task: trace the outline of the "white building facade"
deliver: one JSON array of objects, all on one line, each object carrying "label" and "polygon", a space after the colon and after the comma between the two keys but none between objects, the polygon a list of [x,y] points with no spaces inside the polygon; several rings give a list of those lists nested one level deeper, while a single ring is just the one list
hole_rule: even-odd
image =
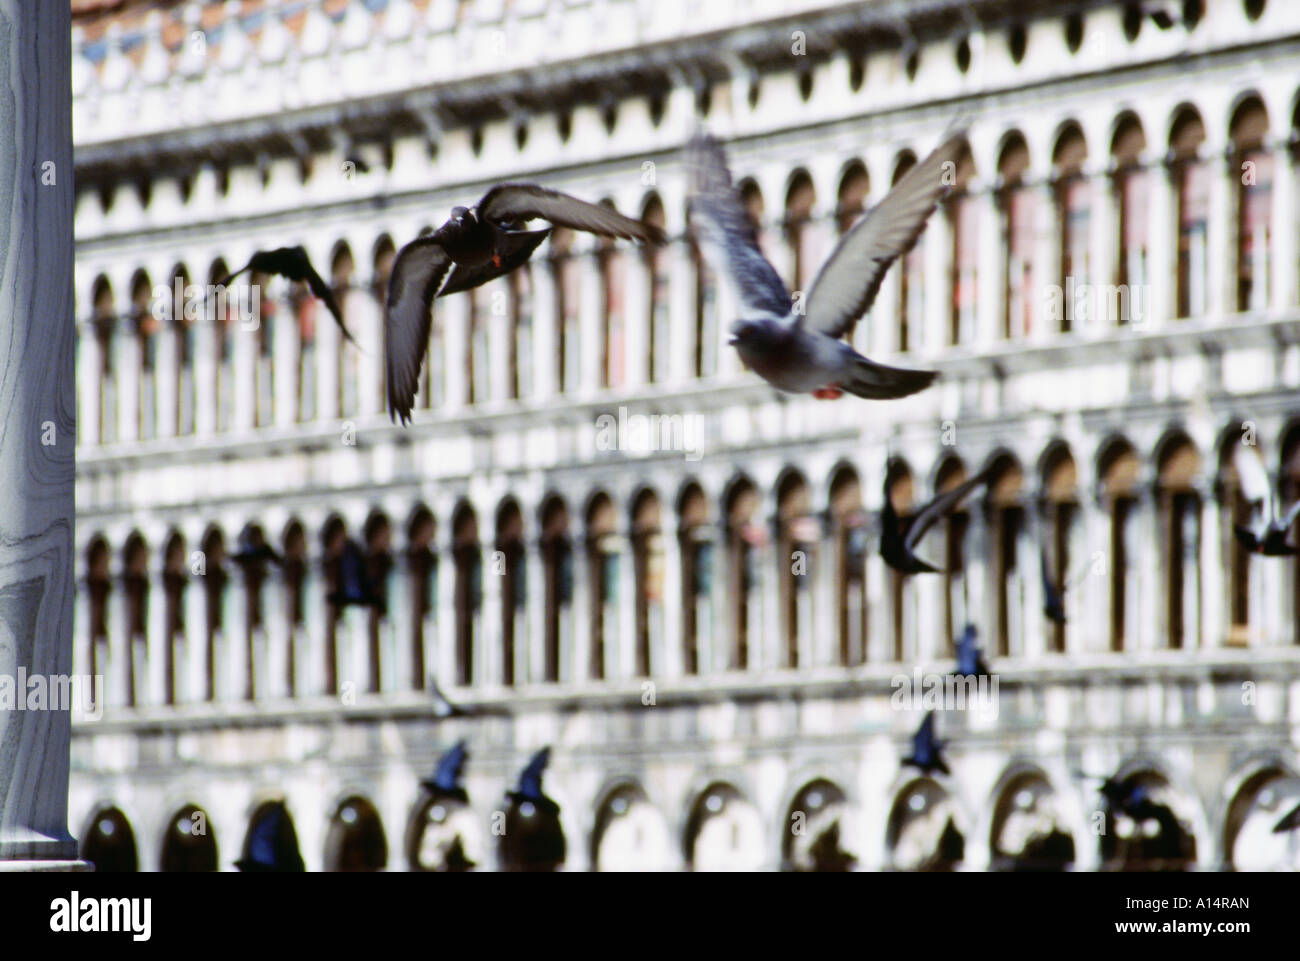
[{"label": "white building facade", "polygon": [[[82,9],[74,19],[79,424],[77,673],[105,676],[103,717],[74,720],[70,821],[82,840],[120,857],[126,828],[141,870],[232,863],[262,802],[285,798],[309,869],[417,866],[430,813],[418,782],[455,739],[469,740],[468,811],[455,812],[469,856],[485,868],[508,862],[494,812],[532,751],[553,745],[546,790],[560,804],[566,869],[826,867],[815,845],[832,822],[859,868],[1296,867],[1300,840],[1269,829],[1300,799],[1300,563],[1243,553],[1231,530],[1247,516],[1233,457],[1260,456],[1285,507],[1300,496],[1300,222],[1297,213],[1300,8],[1280,0],[1191,0],[1167,30],[1125,3],[544,0],[309,0]],[[689,242],[682,146],[700,124],[724,139],[766,252],[795,292],[806,286],[837,235],[960,118],[970,147],[916,251],[895,265],[853,341],[875,360],[941,371],[934,388],[896,403],[776,397],[725,344],[734,306]],[[538,181],[663,225],[671,242],[652,251],[557,230],[522,271],[438,304],[413,425],[394,426],[384,410],[383,293],[394,250],[505,179]],[[951,672],[954,635],[975,623],[999,685],[995,711],[941,710],[950,775],[900,766],[926,706],[897,708],[897,679]],[[987,465],[993,480],[919,549],[945,573],[898,578],[877,554],[883,498],[903,512]],[[187,315],[185,305],[256,251],[300,242],[332,286],[361,349],[345,344],[321,304],[278,278]],[[1142,782],[1175,812],[1182,836],[1142,842],[1080,773]],[[362,545],[383,609],[333,607],[341,531]],[[253,525],[286,561],[238,561],[236,544]],[[429,677],[472,716],[436,721],[429,706]],[[1043,616],[1043,569],[1065,596],[1065,626]]]}]

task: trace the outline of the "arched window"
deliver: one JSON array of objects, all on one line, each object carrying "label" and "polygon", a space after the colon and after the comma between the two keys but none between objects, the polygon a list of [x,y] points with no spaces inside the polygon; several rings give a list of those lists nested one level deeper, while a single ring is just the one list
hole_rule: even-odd
[{"label": "arched window", "polygon": [[[1242,479],[1238,473],[1237,457],[1255,457],[1261,470],[1266,470],[1258,447],[1244,446],[1241,433],[1231,426],[1224,435],[1219,452],[1217,487],[1219,514],[1219,545],[1226,562],[1227,643],[1244,645],[1249,642],[1250,620],[1251,555],[1235,534],[1234,526],[1250,527],[1253,509],[1243,489]],[[1268,510],[1267,503],[1261,509]]]},{"label": "arched window", "polygon": [[171,311],[170,315],[174,338],[176,378],[176,433],[181,436],[192,434],[195,428],[196,383],[194,369],[195,347],[195,312],[199,309],[197,305],[191,306],[192,299],[197,293],[190,290],[190,279],[187,267],[182,263],[173,267],[171,275]]},{"label": "arched window", "polygon": [[894,801],[887,823],[886,844],[892,866],[898,869],[927,872],[947,872],[955,870],[964,857],[965,840],[956,823],[956,807],[948,792],[939,784],[928,778],[921,778],[911,782]]},{"label": "arched window", "polygon": [[163,669],[164,703],[170,705],[176,704],[176,651],[178,645],[184,651],[185,643],[185,616],[184,593],[189,583],[188,560],[184,538],[179,532],[173,531],[167,539],[163,554],[164,625],[163,650],[164,665]]},{"label": "arched window", "polygon": [[[902,460],[893,460],[887,467],[884,494],[898,518],[900,525],[905,529],[912,512],[915,499],[913,478],[909,467]],[[893,642],[893,659],[901,661],[905,658],[906,606],[908,595],[906,591],[907,575],[890,567],[887,574],[891,604],[891,631]]]},{"label": "arched window", "polygon": [[480,822],[466,800],[448,793],[425,793],[411,820],[406,837],[407,860],[410,871],[456,873],[471,870],[484,862],[484,836]]},{"label": "arched window", "polygon": [[843,790],[831,781],[819,778],[801,789],[787,812],[782,847],[783,869],[788,871],[811,872],[842,872],[850,870],[857,859],[842,846],[848,811]]},{"label": "arched window", "polygon": [[726,595],[732,602],[730,621],[732,640],[729,667],[735,670],[748,669],[751,639],[758,636],[761,587],[759,580],[759,554],[768,541],[767,533],[757,516],[759,503],[757,491],[747,479],[741,478],[732,483],[725,506],[729,563],[730,588]]},{"label": "arched window", "polygon": [[509,330],[507,336],[507,395],[509,399],[518,399],[532,394],[533,320],[533,292],[532,268],[528,263],[508,274],[506,282],[508,292]]},{"label": "arched window", "polygon": [[688,231],[688,243],[692,270],[694,297],[693,312],[694,318],[693,359],[691,369],[694,377],[701,378],[712,374],[716,367],[717,280],[703,256],[695,239],[694,231]]},{"label": "arched window", "polygon": [[[1115,780],[1114,789],[1115,801],[1104,797],[1105,822],[1100,841],[1102,868],[1106,870],[1142,871],[1185,871],[1194,867],[1196,858],[1196,841],[1188,826],[1187,803],[1174,793],[1164,776],[1148,770],[1136,772]],[[1124,803],[1139,787],[1145,795],[1139,803]]]},{"label": "arched window", "polygon": [[714,561],[714,531],[709,522],[709,507],[707,498],[698,484],[691,482],[683,489],[678,502],[679,530],[678,534],[681,563],[683,638],[682,662],[684,674],[692,675],[700,673],[702,646],[709,650],[712,633],[712,588]]},{"label": "arched window", "polygon": [[303,525],[294,519],[286,526],[283,537],[285,608],[284,612],[287,623],[285,675],[286,692],[291,698],[297,694],[297,649],[308,640],[305,625],[305,589],[308,573],[307,540]]},{"label": "arched window", "polygon": [[1021,499],[1024,473],[1011,455],[1002,455],[994,463],[985,504],[988,525],[989,569],[991,573],[995,606],[994,634],[997,654],[1004,656],[1011,654],[1011,638],[1018,635],[1020,612],[1018,605],[1020,576],[1018,544],[1024,521],[1024,511]]},{"label": "arched window", "polygon": [[[335,358],[336,405],[340,416],[349,416],[357,412],[357,373],[355,356],[348,348],[347,343],[340,332],[336,338],[337,352]],[[349,245],[345,242],[339,242],[332,253],[330,286],[343,317],[344,325],[348,324],[352,313],[349,309],[352,293],[355,288],[355,261]],[[332,324],[333,320],[328,318],[328,310],[323,303],[316,302],[315,311],[317,320]]]},{"label": "arched window", "polygon": [[390,521],[382,511],[374,510],[368,517],[363,528],[366,575],[378,601],[367,610],[367,631],[370,692],[379,692],[383,686],[381,672],[381,640],[382,626],[388,617],[388,596],[389,578],[394,566],[392,554],[392,533]]},{"label": "arched window", "polygon": [[324,862],[326,871],[339,872],[365,872],[382,870],[387,866],[388,846],[381,819],[373,804],[364,798],[355,796],[343,801],[332,816],[326,836]]},{"label": "arched window", "polygon": [[462,503],[452,517],[453,560],[456,568],[455,599],[456,675],[458,684],[466,687],[474,682],[474,656],[478,617],[482,602],[482,559],[476,515],[470,505]]},{"label": "arched window", "polygon": [[242,847],[241,861],[266,864],[265,859],[269,857],[276,863],[275,870],[304,870],[296,831],[292,817],[283,801],[267,801],[259,805],[249,820],[249,824]]},{"label": "arched window", "polygon": [[1229,805],[1224,828],[1224,868],[1243,871],[1296,871],[1300,866],[1300,852],[1295,844],[1282,842],[1282,835],[1273,832],[1273,827],[1300,803],[1300,779],[1284,767],[1271,765],[1254,773],[1242,783]]},{"label": "arched window", "polygon": [[848,164],[842,175],[837,196],[836,217],[837,230],[841,234],[845,233],[862,214],[866,208],[866,202],[870,189],[869,175],[863,163],[855,160]]},{"label": "arched window", "polygon": [[781,663],[786,668],[798,668],[799,662],[800,639],[812,640],[812,592],[810,571],[814,568],[816,547],[821,538],[821,520],[810,512],[810,500],[807,482],[799,472],[790,470],[777,485],[777,506],[779,541],[777,553],[778,577],[782,615],[782,633],[784,642]]},{"label": "arched window", "polygon": [[557,811],[528,801],[512,800],[506,812],[505,828],[499,842],[498,855],[501,869],[505,871],[550,872],[560,870],[566,858],[567,843]]},{"label": "arched window", "polygon": [[[626,335],[625,290],[626,268],[624,255],[613,238],[601,238],[598,243],[596,259],[601,283],[602,328],[600,386],[608,388],[622,387],[626,377],[625,339]],[[602,206],[613,208],[612,200],[601,201]]]},{"label": "arched window", "polygon": [[666,819],[647,799],[643,790],[637,784],[624,784],[609,794],[599,808],[592,837],[592,866],[596,871],[659,871],[669,869],[672,843]]},{"label": "arched window", "polygon": [[1117,126],[1112,143],[1112,158],[1114,166],[1112,185],[1116,215],[1116,228],[1113,235],[1116,244],[1115,281],[1121,298],[1115,306],[1115,316],[1105,319],[1121,326],[1142,319],[1150,308],[1146,293],[1149,277],[1149,229],[1150,175],[1142,163],[1147,141],[1141,125],[1136,116],[1128,115]]},{"label": "arched window", "polygon": [[755,871],[763,867],[764,835],[761,817],[755,807],[732,785],[716,782],[698,796],[691,808],[686,830],[686,860],[690,869],[696,871]]},{"label": "arched window", "polygon": [[1207,307],[1205,280],[1207,269],[1206,244],[1209,196],[1209,167],[1199,156],[1200,149],[1206,138],[1202,119],[1193,107],[1185,107],[1178,113],[1172,126],[1170,139],[1171,157],[1170,176],[1175,192],[1176,221],[1178,226],[1176,272],[1176,316],[1182,318],[1201,315]]},{"label": "arched window", "polygon": [[433,548],[436,540],[436,525],[432,513],[423,505],[417,505],[407,522],[407,561],[408,593],[412,631],[410,642],[411,681],[413,689],[420,690],[424,688],[426,675],[425,636],[426,625],[434,606],[436,596],[437,558]]},{"label": "arched window", "polygon": [[[273,280],[272,275],[259,271],[251,271],[248,278],[251,286],[250,297],[244,302],[253,306],[252,294],[256,294],[257,327],[253,334],[256,339],[256,349],[253,361],[253,423],[258,426],[271,425],[274,415],[273,358],[276,315],[276,303],[269,294]],[[246,331],[240,333],[247,337]]]},{"label": "arched window", "polygon": [[216,397],[203,399],[215,405],[215,421],[218,432],[228,430],[232,427],[235,398],[233,333],[238,310],[238,286],[245,281],[241,278],[227,287],[217,289],[216,285],[231,273],[224,259],[218,258],[211,263],[208,274],[208,284],[212,295],[202,302],[206,307],[206,317],[210,319],[216,365]]},{"label": "arched window", "polygon": [[1106,446],[1099,459],[1098,468],[1102,509],[1106,513],[1109,527],[1107,572],[1108,584],[1110,650],[1124,651],[1128,635],[1128,620],[1131,592],[1129,583],[1133,576],[1132,559],[1137,555],[1133,545],[1134,525],[1129,522],[1137,507],[1139,461],[1136,452],[1126,440],[1116,439]]},{"label": "arched window", "polygon": [[1274,171],[1274,159],[1268,144],[1269,119],[1263,104],[1257,96],[1243,102],[1235,111],[1230,127],[1233,156],[1233,169],[1237,179],[1235,228],[1236,232],[1235,256],[1236,280],[1235,306],[1238,311],[1266,309],[1269,300],[1272,194]]},{"label": "arched window", "polygon": [[[914,346],[913,339],[914,330],[920,330],[924,315],[924,245],[918,242],[904,257],[894,272],[898,278],[898,291],[896,303],[896,349],[900,352],[906,352]],[[897,158],[891,185],[896,186],[917,161],[911,151],[905,151]]]},{"label": "arched window", "polygon": [[[246,635],[243,639],[246,654],[245,663],[246,673],[243,682],[243,697],[252,701],[257,695],[259,676],[259,655],[265,644],[265,632],[262,597],[263,587],[269,575],[269,565],[264,552],[260,549],[266,545],[265,535],[260,525],[250,522],[240,533],[237,552],[232,558],[243,573],[245,593],[245,621]],[[265,684],[265,676],[259,679]]]},{"label": "arched window", "polygon": [[[137,671],[143,671],[147,663],[148,653],[148,600],[150,583],[147,544],[138,532],[132,532],[123,548],[123,591],[126,609],[125,613],[126,639],[125,652],[126,706],[135,706],[141,691],[137,691]],[[141,647],[137,664],[137,646]],[[145,681],[148,675],[142,675],[140,680]]]},{"label": "arched window", "polygon": [[561,677],[560,669],[562,653],[569,651],[572,639],[572,604],[574,587],[573,550],[568,531],[568,510],[562,498],[552,496],[543,503],[540,513],[542,535],[541,550],[545,573],[544,672],[544,680],[557,683]]},{"label": "arched window", "polygon": [[[1052,449],[1043,461],[1041,507],[1046,536],[1040,548],[1047,554],[1049,575],[1059,596],[1068,602],[1071,564],[1071,543],[1074,521],[1078,513],[1077,468],[1068,448],[1061,444]],[[1066,625],[1051,621],[1047,626],[1050,651],[1061,653],[1066,652]]]},{"label": "arched window", "polygon": [[856,666],[866,661],[869,617],[867,583],[868,532],[859,479],[852,467],[845,466],[837,470],[831,482],[829,495],[835,570],[835,588],[838,646],[838,663],[843,666]]},{"label": "arched window", "polygon": [[111,650],[108,626],[108,599],[112,589],[111,554],[107,543],[103,537],[95,536],[87,547],[86,562],[87,568],[86,583],[89,605],[89,672],[92,677],[102,673],[101,653],[107,656]]},{"label": "arched window", "polygon": [[333,600],[343,590],[342,575],[342,558],[349,538],[346,523],[335,513],[326,520],[321,533],[322,554],[321,563],[326,590],[325,642],[324,646],[325,668],[325,693],[331,695],[338,694],[338,628],[345,609]]},{"label": "arched window", "polygon": [[[965,544],[970,518],[968,510],[961,503],[940,521],[944,534],[944,563],[942,575],[944,583],[944,634],[952,646],[965,623],[959,623],[959,618],[970,620],[970,607],[966,592],[965,563]],[[940,496],[967,480],[967,472],[960,458],[953,455],[943,460],[935,474],[935,493]]]},{"label": "arched window", "polygon": [[790,258],[789,282],[793,291],[805,291],[807,284],[811,282],[812,272],[817,266],[818,250],[816,226],[813,222],[813,211],[816,200],[815,190],[810,174],[800,169],[792,176],[786,198],[784,220],[784,232]]},{"label": "arched window", "polygon": [[1030,159],[1027,143],[1017,131],[1006,138],[998,163],[998,188],[997,199],[1001,217],[1004,262],[1003,283],[1003,336],[1007,338],[1027,336],[1033,328],[1034,265],[1033,249],[1036,233],[1034,220],[1036,208],[1033,187],[1026,182]]},{"label": "arched window", "polygon": [[96,873],[133,873],[138,871],[138,859],[133,829],[123,812],[115,807],[108,806],[97,809],[83,829],[80,850],[80,858],[92,864]]},{"label": "arched window", "polygon": [[[645,375],[648,383],[660,382],[668,376],[671,338],[670,316],[670,277],[667,254],[655,244],[646,244],[641,249],[641,255],[648,282],[648,305],[646,338],[647,354]],[[652,193],[643,204],[641,219],[646,224],[663,230],[666,225],[664,207],[658,195]]]},{"label": "arched window", "polygon": [[516,683],[516,637],[527,637],[524,617],[526,613],[527,590],[523,520],[522,513],[516,501],[507,498],[497,511],[495,549],[499,554],[501,566],[497,572],[500,576],[502,684],[509,686]]},{"label": "arched window", "polygon": [[577,385],[579,372],[578,367],[581,294],[581,274],[579,261],[572,255],[573,233],[566,228],[555,228],[549,238],[550,266],[553,275],[555,338],[555,387],[558,392],[572,391]]},{"label": "arched window", "polygon": [[163,837],[160,870],[164,872],[182,872],[187,873],[214,872],[219,870],[218,849],[209,819],[205,811],[192,804],[187,804],[176,812],[169,821]]},{"label": "arched window", "polygon": [[944,202],[951,246],[949,268],[949,289],[951,294],[949,318],[949,344],[954,346],[972,340],[975,335],[976,315],[978,307],[977,287],[979,238],[978,233],[978,199],[969,191],[969,184],[976,171],[970,148],[966,144],[957,160],[951,189]]},{"label": "arched window", "polygon": [[1199,567],[1201,498],[1196,484],[1200,469],[1200,455],[1191,441],[1184,436],[1176,436],[1164,444],[1158,457],[1157,504],[1162,562],[1164,567],[1165,623],[1168,648],[1186,647],[1199,636],[1200,613],[1199,596],[1200,586]]},{"label": "arched window", "polygon": [[1082,131],[1077,124],[1071,122],[1059,136],[1053,155],[1054,179],[1053,185],[1058,231],[1058,277],[1064,293],[1059,328],[1061,332],[1070,332],[1085,318],[1074,316],[1077,304],[1073,291],[1086,288],[1090,281],[1089,251],[1090,247],[1091,185],[1083,167],[1087,158],[1087,146]]},{"label": "arched window", "polygon": [[223,533],[220,528],[214,526],[208,529],[202,541],[204,598],[205,602],[205,635],[203,672],[205,688],[204,698],[209,701],[216,700],[217,672],[217,649],[225,629],[225,610],[226,592],[229,576],[225,568],[226,551]]},{"label": "arched window", "polygon": [[992,866],[995,870],[1012,871],[1064,871],[1075,861],[1075,845],[1056,794],[1044,776],[1036,772],[1027,772],[1010,780],[1000,793],[994,808],[991,832]]},{"label": "arched window", "polygon": [[492,394],[491,339],[490,334],[491,298],[500,292],[500,285],[494,282],[464,292],[468,313],[466,329],[465,354],[466,385],[464,399],[468,405],[491,400]]},{"label": "arched window", "polygon": [[663,597],[664,563],[659,500],[652,490],[643,490],[634,501],[632,512],[632,545],[636,591],[635,608],[635,674],[643,677],[651,675],[652,652],[663,635]]},{"label": "arched window", "polygon": [[614,508],[609,496],[598,492],[590,501],[587,511],[587,558],[591,605],[590,622],[589,676],[594,679],[606,678],[606,652],[609,647],[617,654],[619,647],[618,641],[620,556]]},{"label": "arched window", "polygon": [[92,326],[99,350],[100,368],[98,372],[99,384],[99,422],[97,440],[101,443],[111,443],[116,437],[117,400],[113,352],[117,315],[112,287],[106,276],[101,275],[95,281],[92,295],[93,303]]},{"label": "arched window", "polygon": [[156,352],[159,323],[153,312],[153,286],[147,272],[142,269],[136,271],[131,283],[131,319],[138,346],[137,404],[137,430],[140,437],[147,440],[156,436]]}]

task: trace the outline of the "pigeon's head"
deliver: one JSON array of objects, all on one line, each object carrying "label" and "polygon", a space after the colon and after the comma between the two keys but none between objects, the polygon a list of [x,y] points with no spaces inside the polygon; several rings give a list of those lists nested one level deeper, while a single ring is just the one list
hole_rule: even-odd
[{"label": "pigeon's head", "polygon": [[750,320],[738,319],[731,324],[729,330],[730,336],[729,345],[743,348],[751,352],[760,352],[777,347],[780,339],[780,330],[778,326],[764,320]]},{"label": "pigeon's head", "polygon": [[436,239],[443,243],[453,242],[464,236],[475,225],[476,219],[474,214],[469,208],[458,206],[452,209],[450,217],[434,235]]}]

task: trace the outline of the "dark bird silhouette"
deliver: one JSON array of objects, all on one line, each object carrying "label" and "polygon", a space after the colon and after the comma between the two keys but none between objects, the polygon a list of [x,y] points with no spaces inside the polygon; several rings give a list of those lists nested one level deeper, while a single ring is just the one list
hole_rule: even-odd
[{"label": "dark bird silhouette", "polygon": [[462,739],[440,758],[431,777],[421,781],[422,786],[434,797],[468,803],[468,795],[461,783],[462,772],[468,757],[466,741]]},{"label": "dark bird silhouette", "polygon": [[825,830],[821,832],[809,847],[808,852],[812,863],[811,870],[818,872],[849,872],[857,861],[855,856],[841,847],[841,823],[837,817]]},{"label": "dark bird silhouette", "polygon": [[845,391],[866,399],[893,399],[916,393],[932,384],[938,372],[895,368],[876,363],[855,351],[845,338],[873,302],[891,263],[913,247],[931,213],[949,189],[948,164],[957,162],[966,141],[956,133],[907,173],[882,201],[848,230],[822,265],[805,298],[795,300],[758,245],[754,227],[739,192],[734,188],[723,148],[712,137],[700,133],[690,143],[688,157],[693,176],[689,215],[702,252],[714,271],[734,287],[741,315],[731,326],[732,341],[745,365],[782,392],[811,394],[821,399],[838,399]]},{"label": "dark bird silhouette", "polygon": [[1272,830],[1272,832],[1277,834],[1286,833],[1300,827],[1300,804],[1297,804],[1289,813],[1279,820]]},{"label": "dark bird silhouette", "polygon": [[977,630],[973,624],[967,624],[957,644],[957,668],[955,673],[959,676],[968,677],[976,677],[985,676],[990,673],[982,655],[982,651],[977,642]]},{"label": "dark bird silhouette", "polygon": [[939,495],[925,505],[911,517],[905,529],[893,506],[886,487],[881,517],[881,537],[880,554],[890,567],[904,573],[938,572],[938,569],[912,553],[926,532],[941,518],[953,510],[976,487],[987,482],[991,472],[986,469],[947,492]]},{"label": "dark bird silhouette", "polygon": [[448,872],[460,872],[469,871],[476,867],[477,863],[471,860],[465,852],[462,838],[458,833],[448,847],[443,859],[443,869]]},{"label": "dark bird silhouette", "polygon": [[549,761],[550,751],[549,745],[537,752],[520,774],[516,789],[507,793],[508,798],[516,804],[530,803],[535,808],[551,815],[558,815],[559,807],[557,803],[543,793],[542,786],[543,775]]},{"label": "dark bird silhouette", "polygon": [[[437,297],[470,289],[511,272],[526,262],[552,229],[524,230],[529,220],[544,219],[549,223],[604,236],[662,245],[667,239],[660,229],[622,215],[608,206],[590,203],[532,183],[506,183],[491,188],[474,208],[455,207],[449,220],[431,234],[417,238],[397,252],[389,282],[385,321],[386,333],[385,346],[390,418],[408,423],[420,372],[428,347],[432,302]],[[444,285],[442,280],[454,265]]]},{"label": "dark bird silhouette", "polygon": [[943,742],[937,739],[934,733],[934,711],[927,714],[913,738],[912,754],[904,759],[901,764],[915,766],[925,774],[938,770],[946,775],[950,773],[942,754]]},{"label": "dark bird silhouette", "polygon": [[429,683],[435,717],[442,719],[453,717],[467,716],[468,712],[452,703],[442,692],[435,679],[430,678]]},{"label": "dark bird silhouette", "polygon": [[1238,540],[1248,551],[1266,556],[1288,556],[1300,554],[1300,546],[1289,542],[1291,532],[1300,516],[1300,499],[1280,518],[1277,513],[1277,504],[1269,477],[1259,457],[1243,443],[1234,450],[1233,465],[1239,482],[1241,496],[1251,508],[1251,520],[1249,525],[1233,524],[1233,530]]},{"label": "dark bird silhouette", "polygon": [[357,542],[349,538],[344,542],[337,560],[337,581],[334,589],[328,596],[328,602],[340,608],[352,606],[379,607],[383,603],[367,572],[366,557]]},{"label": "dark bird silhouette", "polygon": [[294,827],[283,802],[273,802],[258,819],[253,826],[246,845],[246,855],[234,863],[241,872],[304,872],[305,868]]},{"label": "dark bird silhouette", "polygon": [[237,541],[236,550],[231,556],[231,560],[243,567],[254,564],[270,562],[283,566],[283,557],[266,543],[264,534],[258,526],[250,524],[241,531]]},{"label": "dark bird silhouette", "polygon": [[218,282],[215,286],[226,286],[236,277],[248,271],[278,275],[295,282],[305,282],[314,296],[323,301],[337,323],[345,338],[355,344],[355,340],[344,324],[342,312],[330,287],[312,266],[304,247],[300,245],[256,252],[246,265]]},{"label": "dark bird silhouette", "polygon": [[1047,552],[1045,548],[1041,553],[1041,578],[1044,602],[1043,612],[1052,622],[1058,625],[1066,624],[1066,618],[1063,595],[1050,573]]}]

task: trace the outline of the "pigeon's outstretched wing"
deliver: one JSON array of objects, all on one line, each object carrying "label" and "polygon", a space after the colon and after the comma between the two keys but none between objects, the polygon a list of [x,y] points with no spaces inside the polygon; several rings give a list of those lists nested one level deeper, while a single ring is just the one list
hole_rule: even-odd
[{"label": "pigeon's outstretched wing", "polygon": [[417,388],[420,370],[428,348],[432,317],[432,302],[452,261],[439,243],[426,235],[402,247],[395,259],[389,281],[385,321],[385,351],[388,405],[391,418],[408,424]]},{"label": "pigeon's outstretched wing", "polygon": [[595,234],[662,245],[666,240],[662,229],[624,216],[609,206],[593,204],[552,189],[529,183],[505,183],[491,188],[480,201],[478,207],[479,217],[498,225],[521,224],[534,219],[544,219],[554,224]]},{"label": "pigeon's outstretched wing", "polygon": [[314,296],[324,302],[346,339],[355,345],[356,341],[344,323],[341,309],[330,287],[314,268],[306,251],[302,246],[295,246],[255,252],[246,265],[218,282],[215,286],[225,287],[236,277],[250,270],[263,273],[283,276],[294,282],[305,282]]},{"label": "pigeon's outstretched wing", "polygon": [[537,752],[520,774],[516,792],[520,797],[528,799],[539,799],[543,797],[542,786],[543,775],[549,761],[550,746]]},{"label": "pigeon's outstretched wing", "polygon": [[688,163],[691,169],[692,189],[689,207],[691,225],[703,255],[716,274],[727,278],[733,288],[745,319],[755,319],[763,315],[783,318],[789,315],[792,304],[791,295],[776,271],[759,249],[753,226],[739,194],[733,186],[722,147],[713,137],[701,133],[693,139],[688,148]]},{"label": "pigeon's outstretched wing", "polygon": [[964,133],[960,132],[948,138],[920,163],[915,166],[893,187],[882,201],[859,220],[845,235],[820,268],[809,290],[803,322],[806,327],[837,339],[848,333],[874,300],[890,265],[913,247],[934,210],[954,182],[953,173],[966,143]]},{"label": "pigeon's outstretched wing", "polygon": [[936,497],[927,504],[913,517],[905,535],[904,541],[906,548],[909,552],[914,549],[927,531],[978,486],[987,482],[992,471],[987,468],[974,476],[966,480],[949,491]]},{"label": "pigeon's outstretched wing", "polygon": [[323,301],[337,323],[341,331],[346,339],[356,345],[356,340],[344,324],[342,311],[334,296],[334,292],[313,266],[307,257],[305,250],[298,248],[295,252],[295,258],[301,256],[301,273],[313,295]]}]

